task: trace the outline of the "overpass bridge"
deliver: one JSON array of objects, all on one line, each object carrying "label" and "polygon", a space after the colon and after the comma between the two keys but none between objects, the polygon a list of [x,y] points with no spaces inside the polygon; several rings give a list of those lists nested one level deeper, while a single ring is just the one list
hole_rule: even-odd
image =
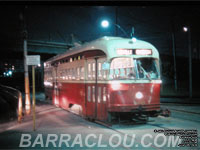
[{"label": "overpass bridge", "polygon": [[43,41],[33,40],[28,40],[27,43],[27,48],[28,52],[41,53],[56,54],[64,53],[66,51],[71,47],[74,45],[68,43],[52,42]]}]

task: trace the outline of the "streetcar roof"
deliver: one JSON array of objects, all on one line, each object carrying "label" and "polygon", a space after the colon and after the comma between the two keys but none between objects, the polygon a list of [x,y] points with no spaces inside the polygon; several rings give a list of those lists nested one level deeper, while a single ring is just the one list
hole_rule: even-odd
[{"label": "streetcar roof", "polygon": [[[106,55],[108,59],[110,59],[114,57],[121,57],[116,53],[116,49],[124,48],[129,49],[151,49],[153,53],[151,56],[152,57],[158,58],[159,56],[157,49],[151,44],[147,42],[140,40],[136,40],[134,43],[131,38],[113,37],[109,36],[105,36],[103,37],[90,42],[84,44],[76,47],[73,47],[69,49],[65,52],[61,54],[55,56],[47,60],[46,62],[59,60],[66,57],[80,53],[86,51],[98,50],[102,50]],[[140,56],[136,56],[134,57],[138,57]]]}]

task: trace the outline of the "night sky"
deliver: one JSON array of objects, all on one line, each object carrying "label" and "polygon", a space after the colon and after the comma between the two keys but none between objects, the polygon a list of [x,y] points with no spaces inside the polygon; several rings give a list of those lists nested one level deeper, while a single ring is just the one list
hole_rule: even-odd
[{"label": "night sky", "polygon": [[20,21],[20,13],[24,12],[25,20],[28,33],[28,40],[35,40],[66,43],[71,43],[71,33],[81,42],[87,42],[106,35],[109,36],[124,36],[123,32],[118,29],[112,24],[108,29],[103,29],[100,25],[101,19],[107,19],[118,24],[130,35],[132,25],[135,29],[135,37],[139,39],[145,40],[150,42],[157,47],[160,53],[171,55],[172,53],[172,30],[175,34],[175,38],[177,55],[188,56],[188,34],[183,32],[182,27],[186,25],[190,25],[192,38],[192,49],[199,51],[200,43],[199,35],[200,31],[199,27],[200,25],[200,10],[198,5],[156,5],[144,6],[140,5],[134,6],[87,6],[51,5],[27,5],[24,10],[24,5],[0,5],[0,16],[1,20],[0,27],[0,36],[1,50],[11,51],[14,49],[18,49],[16,45],[19,45],[21,41],[22,21]]}]

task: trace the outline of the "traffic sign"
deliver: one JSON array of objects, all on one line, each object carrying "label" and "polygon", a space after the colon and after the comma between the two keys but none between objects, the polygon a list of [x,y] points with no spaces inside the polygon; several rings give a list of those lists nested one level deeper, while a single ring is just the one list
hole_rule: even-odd
[{"label": "traffic sign", "polygon": [[27,65],[39,65],[40,63],[40,55],[27,55],[26,58]]}]

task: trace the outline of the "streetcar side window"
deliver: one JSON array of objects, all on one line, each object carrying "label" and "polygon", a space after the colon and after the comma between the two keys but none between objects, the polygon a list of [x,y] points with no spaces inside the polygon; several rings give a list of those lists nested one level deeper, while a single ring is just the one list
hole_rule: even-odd
[{"label": "streetcar side window", "polygon": [[101,101],[101,87],[99,87],[98,90],[98,103],[102,102]]},{"label": "streetcar side window", "polygon": [[85,79],[84,78],[84,67],[81,67],[80,70],[81,74],[80,72],[81,80]]},{"label": "streetcar side window", "polygon": [[95,70],[95,66],[96,68],[95,63],[92,63],[92,77],[94,81],[96,75]]},{"label": "streetcar side window", "polygon": [[103,102],[106,102],[106,87],[103,87]]},{"label": "streetcar side window", "polygon": [[70,79],[70,69],[68,67],[67,71],[67,75],[69,81]]},{"label": "streetcar side window", "polygon": [[77,80],[77,68],[74,68],[74,80]]},{"label": "streetcar side window", "polygon": [[92,97],[94,103],[95,101],[95,86],[92,86]]},{"label": "streetcar side window", "polygon": [[105,61],[105,58],[101,58],[99,59],[98,68],[98,79],[101,80],[106,80],[108,77],[109,67],[110,69],[109,64],[109,63]]},{"label": "streetcar side window", "polygon": [[98,64],[98,79],[102,80],[102,63],[100,61]]},{"label": "streetcar side window", "polygon": [[75,70],[76,69],[72,68],[72,73],[71,71],[72,75],[72,79],[75,79]]},{"label": "streetcar side window", "polygon": [[77,78],[75,79],[80,80],[80,69],[81,68],[77,67]]},{"label": "streetcar side window", "polygon": [[68,69],[65,69],[65,79],[68,80]]},{"label": "streetcar side window", "polygon": [[88,79],[92,78],[91,77],[91,64],[89,62],[88,67]]}]

